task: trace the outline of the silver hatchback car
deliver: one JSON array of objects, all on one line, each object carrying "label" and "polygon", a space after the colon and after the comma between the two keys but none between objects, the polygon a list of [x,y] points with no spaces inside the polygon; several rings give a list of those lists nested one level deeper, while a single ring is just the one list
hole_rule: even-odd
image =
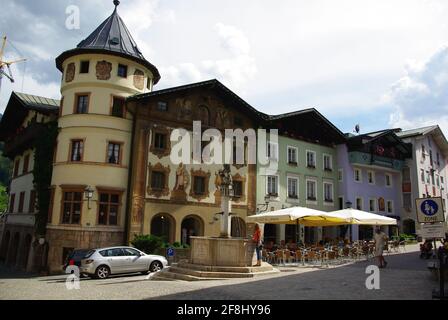
[{"label": "silver hatchback car", "polygon": [[87,275],[100,279],[104,279],[113,274],[129,273],[140,272],[144,273],[160,271],[168,265],[168,263],[165,257],[157,255],[149,255],[137,249],[130,247],[109,247],[90,250],[81,261],[80,274]]}]

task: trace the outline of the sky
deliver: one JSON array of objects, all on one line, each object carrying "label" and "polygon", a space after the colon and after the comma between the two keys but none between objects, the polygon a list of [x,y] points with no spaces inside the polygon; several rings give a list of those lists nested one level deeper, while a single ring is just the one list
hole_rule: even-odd
[{"label": "sky", "polygon": [[[352,132],[356,124],[360,124],[361,133],[390,128],[410,128],[438,124],[448,134],[448,4],[446,0],[280,0],[225,0],[122,0],[118,11],[146,58],[158,67],[162,77],[154,90],[216,78],[255,108],[269,114],[276,114],[314,107],[344,132]],[[0,34],[8,36],[6,55],[10,59],[25,57],[28,62],[15,65],[12,69],[16,82],[12,85],[7,79],[3,79],[0,95],[0,112],[3,112],[12,90],[54,98],[60,98],[59,88],[61,76],[53,61],[59,54],[74,47],[91,33],[113,10],[112,0],[0,0]],[[80,29],[66,28],[67,8],[71,5],[78,6],[80,14]]]}]

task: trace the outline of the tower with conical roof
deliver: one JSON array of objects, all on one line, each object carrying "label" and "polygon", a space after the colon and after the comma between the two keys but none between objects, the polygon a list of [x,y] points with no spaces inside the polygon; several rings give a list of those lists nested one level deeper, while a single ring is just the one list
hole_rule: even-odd
[{"label": "tower with conical roof", "polygon": [[47,236],[49,243],[48,263],[51,270],[59,269],[61,261],[71,248],[99,247],[123,244],[129,168],[130,164],[132,117],[125,107],[125,98],[132,95],[151,91],[160,78],[157,68],[145,59],[117,11],[119,0],[114,0],[115,9],[112,14],[84,40],[79,43],[76,48],[64,52],[56,58],[56,66],[62,72],[61,89],[62,98],[58,123],[60,129],[54,159],[52,182],[52,207],[49,213]]}]

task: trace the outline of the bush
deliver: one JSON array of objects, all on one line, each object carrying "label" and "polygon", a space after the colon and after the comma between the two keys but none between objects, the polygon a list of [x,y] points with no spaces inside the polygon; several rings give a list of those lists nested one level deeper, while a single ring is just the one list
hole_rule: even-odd
[{"label": "bush", "polygon": [[151,235],[135,235],[134,240],[131,241],[131,244],[136,248],[148,254],[152,254],[154,253],[164,245],[164,242],[162,238],[157,236]]}]

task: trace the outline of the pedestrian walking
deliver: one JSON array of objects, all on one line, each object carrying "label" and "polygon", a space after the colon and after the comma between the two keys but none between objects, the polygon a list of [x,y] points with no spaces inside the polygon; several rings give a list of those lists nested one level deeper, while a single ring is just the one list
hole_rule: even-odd
[{"label": "pedestrian walking", "polygon": [[253,266],[261,266],[261,249],[262,245],[261,238],[261,232],[260,228],[258,224],[255,224],[255,227],[252,239],[255,243],[255,249],[257,257],[257,263]]},{"label": "pedestrian walking", "polygon": [[387,239],[387,237],[385,233],[380,230],[380,228],[376,228],[374,237],[375,245],[375,256],[377,257],[378,261],[378,266],[379,268],[383,268],[387,266],[387,263],[384,258],[383,253],[384,247],[386,243]]}]

